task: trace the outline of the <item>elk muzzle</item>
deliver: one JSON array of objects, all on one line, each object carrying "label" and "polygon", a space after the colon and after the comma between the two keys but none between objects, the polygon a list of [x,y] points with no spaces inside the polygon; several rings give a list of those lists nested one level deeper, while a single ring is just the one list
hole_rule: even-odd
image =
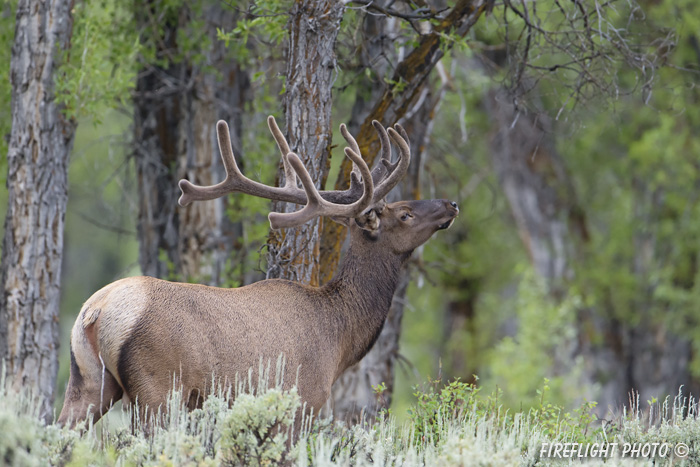
[{"label": "elk muzzle", "polygon": [[449,228],[452,224],[459,213],[459,208],[456,202],[452,201],[444,200],[444,201],[449,207],[447,208],[448,214],[452,214],[452,218],[443,223],[438,226],[438,230],[443,230]]}]

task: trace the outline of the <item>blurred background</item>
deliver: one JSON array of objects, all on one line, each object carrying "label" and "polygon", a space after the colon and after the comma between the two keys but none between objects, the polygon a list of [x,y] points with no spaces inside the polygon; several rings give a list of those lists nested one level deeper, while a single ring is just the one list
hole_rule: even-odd
[{"label": "blurred background", "polygon": [[[555,402],[566,406],[596,400],[601,414],[610,407],[619,412],[633,390],[644,401],[660,400],[679,391],[697,394],[700,380],[700,137],[700,4],[692,0],[630,0],[604,3],[549,0],[487,2],[482,15],[465,33],[441,31],[441,23],[463,2],[348,1],[337,34],[332,90],[334,138],[326,187],[331,190],[339,177],[344,145],[336,126],[345,121],[355,135],[383,96],[398,96],[415,83],[415,95],[399,120],[412,138],[413,168],[395,198],[448,198],[458,202],[462,213],[450,230],[440,232],[413,256],[382,338],[362,367],[340,380],[335,409],[342,414],[344,403],[390,405],[400,417],[418,385],[457,378],[500,393],[502,405],[516,410],[534,403],[546,383]],[[121,277],[146,274],[168,279],[234,287],[264,279],[270,268],[269,202],[240,195],[187,208],[176,206],[178,178],[209,185],[224,178],[214,132],[217,119],[225,119],[232,128],[234,152],[248,178],[274,184],[280,158],[264,120],[271,113],[282,123],[289,55],[287,31],[292,7],[281,1],[152,0],[148,1],[85,0],[75,2],[71,50],[56,84],[66,110],[78,123],[70,163],[60,313],[61,342],[58,393],[64,392],[69,372],[69,332],[83,302],[98,289]],[[0,109],[0,132],[10,133],[9,65],[14,23],[13,1],[0,6]],[[420,84],[397,78],[404,67],[420,67],[406,57],[437,30],[444,56]],[[2,183],[0,209],[6,209],[7,137],[0,141]],[[370,389],[383,382],[390,387],[383,392]],[[301,64],[311,74],[318,63]]]}]

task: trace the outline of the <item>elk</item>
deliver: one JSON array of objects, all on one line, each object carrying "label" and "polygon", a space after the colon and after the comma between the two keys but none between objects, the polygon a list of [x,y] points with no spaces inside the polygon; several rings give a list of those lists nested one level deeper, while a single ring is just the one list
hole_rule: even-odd
[{"label": "elk", "polygon": [[[357,143],[342,124],[340,130],[349,145],[343,152],[354,162],[350,188],[344,191],[318,191],[299,157],[293,153],[272,116],[267,123],[279,147],[286,179],[283,187],[268,186],[245,178],[236,165],[227,124],[220,120],[217,125],[218,142],[226,173],[224,182],[202,188],[182,179],[179,183],[182,193],[179,203],[184,207],[193,201],[210,200],[235,192],[305,205],[294,213],[270,213],[268,217],[273,229],[296,227],[318,216],[326,216],[349,227],[350,244],[336,277],[320,288],[285,280],[270,279],[233,289],[170,282],[150,277],[125,278],[103,287],[85,302],[72,329],[70,374],[65,401],[57,423],[73,425],[92,416],[95,422],[119,399],[153,411],[164,405],[175,380],[181,388],[189,409],[200,406],[215,380],[233,382],[237,375],[248,375],[249,367],[257,368],[261,359],[275,361],[283,353],[285,360],[284,387],[296,384],[303,403],[316,414],[329,397],[332,384],[346,369],[360,360],[371,348],[382,329],[396,287],[400,269],[413,251],[439,230],[449,228],[459,211],[456,203],[446,200],[418,200],[387,203],[384,198],[406,173],[410,160],[408,137],[400,124],[387,130],[376,121],[372,122],[381,142],[381,162],[371,171],[363,160]],[[392,163],[390,137],[399,149],[399,159]],[[298,188],[297,175],[303,188]]]}]

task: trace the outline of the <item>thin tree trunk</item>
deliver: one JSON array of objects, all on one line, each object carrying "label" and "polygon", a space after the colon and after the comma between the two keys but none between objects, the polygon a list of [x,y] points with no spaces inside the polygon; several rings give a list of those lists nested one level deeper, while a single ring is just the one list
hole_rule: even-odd
[{"label": "thin tree trunk", "polygon": [[[458,377],[462,382],[476,383],[475,375],[479,374],[479,365],[484,359],[483,351],[478,344],[479,329],[477,329],[477,300],[479,295],[481,282],[478,277],[455,277],[457,282],[449,285],[451,289],[459,291],[458,297],[448,302],[446,306],[442,332],[443,338],[439,353],[442,357],[442,373],[444,382]],[[469,241],[468,233],[461,233],[452,242],[456,245]]]},{"label": "thin tree trunk", "polygon": [[[584,310],[578,318],[579,340],[577,354],[583,357],[585,372],[590,381],[598,385],[600,393],[595,397],[602,412],[610,408],[616,410],[628,403],[630,392],[638,392],[641,402],[675,395],[683,385],[683,393],[696,393],[698,388],[690,373],[689,368],[693,353],[691,341],[668,328],[666,320],[658,317],[654,320],[650,304],[654,302],[654,281],[649,277],[658,266],[658,257],[664,255],[666,248],[659,244],[653,228],[637,231],[633,237],[635,255],[630,268],[640,284],[637,297],[629,303],[637,319],[633,322],[617,318],[612,300],[602,301],[598,309]],[[660,192],[652,193],[652,189],[641,180],[635,180],[633,184],[634,200],[633,211],[636,225],[652,225],[659,222],[654,217],[662,208],[656,204],[664,197]],[[694,277],[697,271],[690,269],[689,277]],[[618,292],[611,290],[607,292],[610,296]],[[692,286],[692,278],[687,284]]]},{"label": "thin tree trunk", "polygon": [[12,98],[12,126],[8,155],[8,203],[2,254],[2,294],[0,313],[0,350],[6,358],[7,370],[15,388],[29,388],[43,398],[41,416],[51,420],[58,363],[59,328],[58,324],[64,220],[67,201],[67,171],[76,125],[74,121],[65,117],[55,100],[54,87],[55,76],[61,56],[69,46],[73,26],[71,12],[73,2],[68,0],[46,1],[20,0],[17,7],[15,37],[12,51],[11,72]]},{"label": "thin tree trunk", "polygon": [[[237,13],[234,9],[222,2],[213,2],[205,8],[204,16],[207,22],[208,38],[212,45],[204,52],[206,59],[204,66],[213,68],[214,72],[198,69],[194,81],[192,113],[183,123],[192,127],[193,140],[179,160],[178,178],[186,178],[198,185],[212,185],[224,179],[225,174],[216,138],[216,122],[221,119],[229,122],[232,146],[240,167],[244,170],[244,157],[241,139],[246,102],[250,101],[248,73],[238,64],[223,42],[216,38],[216,29],[229,30],[235,26]],[[227,215],[230,205],[228,196],[212,201],[193,204],[186,208],[179,208],[179,256],[181,263],[180,269],[184,278],[196,278],[211,285],[221,286],[234,279],[228,265],[235,255],[237,264],[245,264],[246,251],[242,242],[236,240],[244,236],[241,222],[232,222]],[[245,279],[241,277],[239,282],[244,283]]]},{"label": "thin tree trunk", "polygon": [[[419,127],[422,121],[427,123],[424,129],[407,128],[412,141],[412,153],[416,159],[412,164],[414,173],[407,179],[408,191],[414,198],[420,195],[417,177],[421,166],[420,159],[429,136],[435,109],[440,99],[428,99],[427,103],[422,99],[429,91],[426,86],[428,76],[454,42],[441,43],[441,34],[448,33],[463,37],[480,17],[486,2],[478,0],[461,0],[455,5],[445,19],[430,32],[422,36],[418,45],[396,66],[391,82],[403,84],[400,89],[394,86],[387,87],[374,104],[355,135],[363,156],[371,167],[379,150],[379,142],[370,122],[375,119],[386,125],[392,125],[413,112],[418,108],[423,110],[429,118],[414,115],[406,119],[406,126],[414,124]],[[333,410],[336,416],[355,423],[358,419],[358,410],[367,407],[367,414],[374,417],[379,409],[390,406],[393,394],[394,366],[398,351],[398,345],[405,293],[409,278],[405,272],[383,330],[373,350],[357,365],[349,369],[335,384],[333,390]],[[332,277],[337,267],[347,230],[340,225],[329,223],[324,226],[321,264],[326,277]],[[344,159],[335,189],[346,189],[349,185],[351,165]],[[386,390],[380,398],[375,397],[372,387],[385,382]]]},{"label": "thin tree trunk", "polygon": [[577,243],[588,241],[588,232],[583,212],[576,199],[572,181],[558,153],[554,147],[551,124],[546,116],[533,114],[524,109],[516,108],[512,95],[504,89],[489,92],[487,107],[496,129],[491,142],[491,153],[494,166],[520,235],[537,273],[546,280],[552,294],[561,298],[565,286],[564,281],[573,277],[572,264]]},{"label": "thin tree trunk", "polygon": [[[397,308],[402,308],[399,301],[393,301],[382,332],[374,346],[361,362],[346,370],[333,386],[331,395],[324,410],[331,412],[335,418],[357,423],[361,418],[361,411],[366,408],[372,415],[376,414],[379,404],[373,387],[385,381],[387,372],[391,373],[389,384],[393,384],[393,368],[397,350],[392,344],[398,344],[399,328],[402,315],[402,310],[397,313]],[[359,82],[355,84],[356,94],[348,126],[350,134],[356,134],[374,105],[383,95],[386,84],[383,79],[395,59],[395,41],[399,25],[396,19],[378,15],[366,14],[363,23],[363,36],[367,40],[360,45],[358,68],[372,70],[373,74],[358,73]],[[324,234],[321,246],[321,257],[326,266],[321,268],[321,283],[325,283],[332,279],[340,256],[340,246],[330,245],[328,241],[342,225],[329,223],[324,226]],[[408,273],[402,272],[398,285],[396,295],[402,297],[408,286]]]},{"label": "thin tree trunk", "polygon": [[158,58],[168,60],[168,66],[147,64],[139,75],[135,97],[135,156],[139,185],[140,202],[139,219],[140,263],[143,275],[221,285],[227,281],[226,265],[241,233],[241,226],[230,222],[226,214],[228,198],[195,204],[186,208],[179,208],[176,201],[179,196],[178,180],[185,177],[196,184],[211,185],[223,179],[224,173],[215,136],[216,120],[223,119],[231,124],[232,141],[237,157],[241,156],[240,137],[242,126],[242,111],[249,82],[247,75],[228,54],[223,42],[216,39],[216,28],[231,29],[235,23],[235,10],[221,3],[213,3],[204,7],[203,15],[207,22],[206,29],[211,46],[200,53],[206,58],[202,66],[194,65],[188,57],[198,52],[181,50],[176,42],[178,31],[189,30],[191,13],[187,7],[180,8],[177,15],[167,13],[160,18],[153,2],[138,5],[137,19],[145,34],[156,34],[156,38],[143,36],[145,41],[155,40]]},{"label": "thin tree trunk", "polygon": [[183,143],[188,140],[183,127],[184,118],[191,110],[191,71],[184,61],[175,62],[179,52],[177,42],[178,29],[189,13],[185,5],[181,14],[176,14],[169,10],[159,11],[157,1],[136,0],[134,8],[137,26],[141,32],[142,42],[147,48],[151,42],[156,44],[156,60],[165,61],[167,65],[158,65],[147,63],[138,75],[134,103],[134,149],[139,195],[138,233],[139,243],[139,261],[143,275],[164,278],[176,278],[180,263],[178,244],[179,219],[177,207],[177,166]]},{"label": "thin tree trunk", "polygon": [[[656,229],[639,229],[633,236],[635,254],[632,269],[641,286],[639,296],[631,303],[636,316],[640,318],[637,323],[626,322],[622,327],[623,339],[622,367],[628,371],[621,371],[626,377],[625,386],[602,383],[602,389],[606,398],[602,403],[604,408],[614,404],[626,403],[628,393],[633,390],[638,392],[641,400],[645,401],[677,394],[683,385],[683,392],[695,394],[698,388],[690,373],[690,364],[693,352],[691,341],[668,329],[666,320],[653,317],[650,304],[654,302],[655,285],[652,275],[662,261],[668,247],[657,239]],[[633,209],[636,225],[659,225],[659,213],[666,209],[663,205],[664,189],[653,188],[644,180],[634,180],[632,185],[635,196]],[[678,286],[692,287],[697,271],[690,268],[686,277],[676,276]],[[599,358],[595,360],[597,373],[607,375],[598,367],[607,363]],[[601,349],[590,346],[591,350],[601,353]],[[610,328],[610,320],[604,322]]]},{"label": "thin tree trunk", "polygon": [[[328,174],[330,150],[332,139],[331,115],[332,107],[331,91],[336,71],[335,43],[344,11],[343,3],[332,0],[297,0],[291,10],[289,24],[289,42],[287,64],[285,102],[286,132],[290,147],[302,160],[318,189],[323,189]],[[311,285],[320,285],[320,252],[322,220],[318,218],[298,227],[271,232],[268,244],[268,278],[284,278]],[[278,212],[292,212],[300,208],[292,204],[274,201],[271,210]],[[283,171],[281,165],[277,176],[278,184],[282,180]]]}]

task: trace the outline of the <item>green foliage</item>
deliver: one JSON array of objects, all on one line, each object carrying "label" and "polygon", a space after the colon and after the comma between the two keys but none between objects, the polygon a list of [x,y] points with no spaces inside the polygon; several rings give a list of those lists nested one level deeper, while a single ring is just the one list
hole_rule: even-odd
[{"label": "green foliage", "polygon": [[4,1],[0,7],[0,109],[3,109],[3,118],[0,118],[0,180],[3,186],[6,175],[6,156],[8,148],[7,146],[11,125],[11,117],[10,113],[11,105],[10,59],[14,35],[16,0]]},{"label": "green foliage", "polygon": [[300,405],[296,389],[285,391],[274,388],[262,391],[258,395],[240,394],[231,405],[222,394],[215,394],[208,397],[201,408],[189,412],[184,408],[181,392],[175,391],[169,396],[167,408],[162,414],[161,423],[147,433],[138,428],[134,433],[127,427],[109,426],[109,421],[102,422],[101,449],[91,444],[89,440],[97,435],[97,428],[89,426],[86,434],[80,439],[77,432],[49,426],[46,432],[60,432],[70,443],[60,438],[52,439],[49,448],[55,450],[65,445],[63,463],[69,459],[71,465],[158,465],[162,466],[183,465],[209,466],[228,465],[274,465],[283,460],[290,428]]},{"label": "green foliage", "polygon": [[56,78],[56,89],[58,101],[63,104],[65,113],[73,119],[88,116],[96,123],[100,123],[100,116],[105,107],[124,107],[130,98],[130,91],[134,88],[136,73],[136,57],[140,50],[139,41],[128,4],[115,0],[86,0],[77,3],[73,10],[74,20],[73,35],[70,49],[64,54],[60,70]]},{"label": "green foliage", "polygon": [[[657,85],[642,99],[622,99],[609,105],[606,118],[600,119],[600,110],[581,114],[582,126],[570,141],[561,144],[561,150],[571,171],[577,175],[577,188],[590,225],[594,226],[591,239],[576,266],[577,288],[600,313],[630,325],[654,326],[697,343],[700,305],[700,275],[697,267],[700,241],[700,207],[697,181],[700,176],[696,155],[700,149],[696,128],[700,125],[699,94],[697,85],[698,56],[696,46],[697,22],[700,6],[695,2],[662,1],[647,5],[648,28],[666,29],[674,42],[658,42],[664,62],[670,65],[657,70]],[[690,369],[695,376],[700,375],[700,365],[694,357]],[[636,78],[622,69],[625,80],[632,82]]]},{"label": "green foliage", "polygon": [[594,414],[596,402],[585,402],[571,412],[566,410],[563,406],[552,403],[547,398],[550,391],[549,380],[545,378],[541,388],[537,389],[538,400],[535,406],[525,411],[521,410],[515,414],[503,408],[504,393],[499,387],[486,397],[481,394],[481,389],[475,385],[454,380],[442,386],[441,380],[428,380],[428,390],[417,390],[414,394],[416,401],[408,411],[409,419],[413,429],[415,443],[441,444],[441,437],[450,434],[445,424],[455,423],[459,424],[469,419],[491,419],[500,426],[513,428],[522,420],[538,430],[539,434],[551,440],[582,443],[593,442],[602,434],[601,429],[593,427],[598,418]]},{"label": "green foliage", "polygon": [[[507,407],[513,407],[526,400],[540,385],[542,380],[550,374],[552,368],[565,361],[568,367],[566,372],[550,379],[547,386],[555,388],[557,401],[561,403],[566,399],[581,397],[586,389],[577,386],[579,370],[576,362],[566,361],[567,344],[576,338],[575,319],[577,311],[583,307],[583,298],[572,293],[558,305],[552,300],[543,280],[535,275],[530,269],[526,269],[515,296],[512,311],[519,324],[516,335],[505,337],[497,343],[488,357],[489,361],[490,378],[510,396],[504,401]],[[563,359],[557,361],[557,356]],[[537,403],[533,400],[530,405]]]},{"label": "green foliage", "polygon": [[403,92],[408,84],[401,76],[398,81],[389,78],[385,78],[385,82],[391,86],[391,94],[395,97]]},{"label": "green foliage", "polygon": [[[286,35],[286,25],[288,18],[289,3],[281,0],[263,0],[251,2],[246,17],[238,19],[234,30],[228,31],[217,29],[217,38],[224,41],[227,48],[230,47],[234,57],[240,64],[250,66],[260,59],[260,52],[264,49],[266,54],[272,53],[276,50],[281,53],[281,45]],[[261,71],[253,76],[255,81],[265,74]]]},{"label": "green foliage", "polygon": [[539,404],[528,412],[528,420],[533,424],[549,439],[560,441],[583,443],[593,443],[604,434],[601,428],[592,427],[598,418],[595,414],[596,403],[584,401],[581,405],[574,409],[573,413],[566,411],[564,407],[552,403],[547,400],[547,396],[551,389],[549,385],[550,380],[545,378],[541,388],[536,390],[539,400]]},{"label": "green foliage", "polygon": [[417,443],[426,442],[439,443],[441,434],[444,430],[442,425],[445,420],[459,420],[463,418],[466,412],[476,409],[477,399],[480,389],[473,385],[455,380],[439,389],[440,381],[428,379],[428,388],[425,392],[414,387],[416,402],[408,411],[409,417],[414,427],[415,439]]},{"label": "green foliage", "polygon": [[[562,374],[550,375],[558,351],[573,339],[576,312],[591,307],[626,324],[657,322],[692,340],[700,352],[700,279],[697,262],[700,239],[700,204],[697,194],[700,112],[697,76],[682,70],[698,66],[692,38],[697,35],[700,3],[693,0],[644,2],[650,27],[677,28],[674,45],[661,58],[674,67],[655,69],[657,86],[646,96],[619,97],[609,102],[591,99],[586,113],[565,102],[577,73],[560,67],[545,76],[538,88],[547,111],[565,106],[567,119],[556,130],[561,142],[559,149],[572,176],[591,229],[591,239],[575,263],[576,278],[562,304],[552,302],[544,284],[534,276],[491,167],[489,144],[492,128],[483,110],[488,85],[495,78],[464,64],[462,55],[444,60],[455,92],[448,92],[437,115],[425,172],[424,197],[448,197],[458,201],[463,212],[453,228],[425,246],[418,286],[411,289],[402,350],[423,374],[430,372],[441,354],[447,372],[465,376],[479,372],[484,388],[499,405],[484,405],[479,387],[456,381],[443,388],[433,382],[409,410],[410,434],[388,416],[372,428],[330,429],[304,439],[308,463],[379,462],[388,456],[411,463],[417,459],[443,463],[517,463],[523,446],[541,437],[588,439],[598,434],[590,422],[592,403],[579,403],[591,388],[577,387],[577,361]],[[164,66],[186,60],[200,67],[209,41],[198,19],[204,3],[167,0],[153,2],[157,15],[141,30],[143,42],[137,40],[130,3],[88,0],[76,3],[74,44],[63,64],[57,87],[70,115],[102,120],[103,110],[129,98],[138,54],[141,66]],[[232,53],[257,79],[243,137],[245,172],[253,179],[272,183],[279,156],[261,117],[279,109],[280,82],[266,78],[280,70],[264,60],[280,58],[289,3],[270,0],[254,3],[232,31],[219,31]],[[89,210],[80,198],[95,197],[95,188],[74,181],[111,179],[110,174],[97,176],[89,169],[122,141],[98,139],[102,144],[78,150],[71,172],[71,201],[82,216],[66,236],[73,254],[66,271],[71,273],[64,308],[74,315],[82,301],[97,288],[124,273],[136,250],[94,230],[85,218],[105,220],[94,212],[109,212],[106,205],[133,204],[134,186],[109,187],[109,203],[95,203]],[[196,411],[166,434],[157,434],[153,443],[122,431],[109,440],[98,461],[86,439],[75,439],[59,449],[74,462],[115,463],[118,457],[135,464],[199,463],[214,462],[222,434],[214,421],[226,410],[210,398],[202,411]],[[245,237],[240,239],[240,253],[230,260],[229,286],[244,285],[259,262],[257,251],[266,243],[268,202],[253,197],[233,195],[229,217],[244,224]],[[351,83],[360,75],[399,92],[406,83],[387,81],[372,69],[356,70],[354,58],[365,40],[358,33],[364,11],[348,8],[341,27],[338,82]],[[504,36],[522,45],[527,36],[521,18],[510,11],[482,17],[468,40],[456,42],[487,53],[501,54]],[[183,8],[192,13],[192,24],[178,30],[179,55],[160,54],[155,39],[167,23],[178,21]],[[0,13],[0,61],[9,71],[14,2],[5,2]],[[442,309],[474,300],[470,320],[446,338]],[[603,77],[626,91],[640,82],[618,58],[609,61]],[[564,53],[544,54],[542,36],[533,39],[530,65],[548,69],[569,59]],[[687,418],[669,423],[663,435],[640,425],[641,434],[679,439],[697,429],[697,422]],[[392,44],[404,54],[419,41],[410,23],[404,21]],[[536,2],[546,28],[554,27],[556,1]],[[42,452],[15,433],[9,446],[38,455]],[[0,80],[0,105],[9,110],[9,79]],[[88,249],[86,237],[101,239],[99,255]],[[410,393],[393,410],[401,418],[409,401]],[[340,96],[349,110],[356,95],[348,91]],[[9,131],[9,114],[0,121],[0,137]],[[625,17],[625,6],[609,25],[616,28]],[[502,429],[503,414],[522,407]],[[409,392],[413,382],[396,384],[397,391]],[[133,221],[107,222],[133,230]],[[700,376],[700,359],[692,360],[693,373]],[[356,99],[370,98],[366,85]],[[459,359],[467,360],[469,368],[458,368]],[[6,154],[5,139],[0,138],[0,152]],[[66,337],[73,317],[63,325]],[[443,46],[457,37],[443,36]],[[480,438],[482,432],[494,433],[492,438]],[[637,270],[640,258],[651,258]],[[472,403],[475,413],[462,409]],[[601,35],[592,44],[600,48]],[[95,263],[101,274],[87,266]],[[579,62],[592,70],[590,61]]]},{"label": "green foliage", "polygon": [[0,369],[0,434],[0,464],[10,466],[29,466],[64,465],[69,459],[76,445],[84,445],[88,443],[80,439],[77,432],[68,432],[51,425],[45,425],[38,417],[39,400],[27,390],[17,393],[10,386],[4,375],[4,364]]},{"label": "green foliage", "polygon": [[179,277],[174,262],[169,258],[166,250],[162,249],[159,250],[158,259],[165,264],[167,268],[167,272],[162,279],[173,281],[179,281],[181,282],[190,280],[195,281],[202,278],[187,278]]}]

